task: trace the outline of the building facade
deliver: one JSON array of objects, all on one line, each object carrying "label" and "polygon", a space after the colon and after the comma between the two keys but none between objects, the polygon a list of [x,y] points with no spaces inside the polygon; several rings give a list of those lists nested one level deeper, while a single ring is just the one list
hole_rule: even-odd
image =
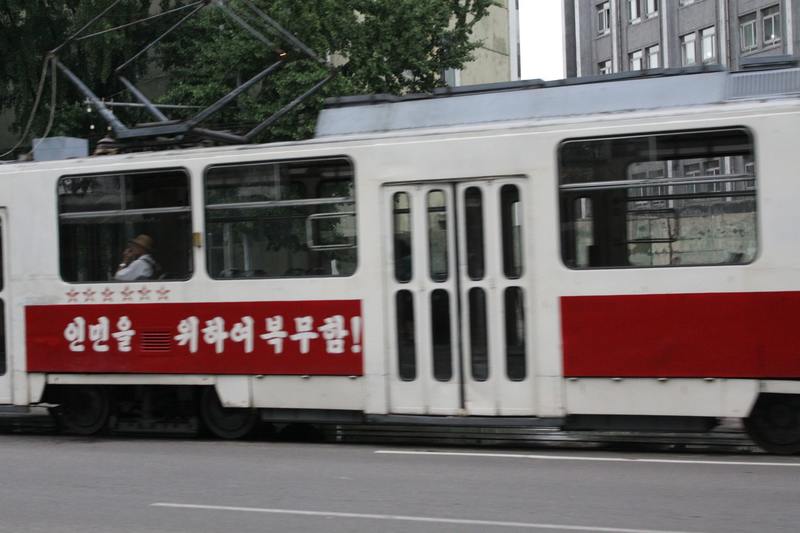
[{"label": "building facade", "polygon": [[738,71],[744,63],[762,57],[794,54],[798,47],[800,0],[564,0],[564,22],[566,53],[565,70],[567,77],[586,76],[664,67],[679,67],[709,64],[721,64]]},{"label": "building facade", "polygon": [[521,71],[519,47],[519,15],[518,0],[500,0],[491,7],[487,16],[476,24],[472,39],[483,44],[473,52],[473,60],[465,65],[463,69],[446,71],[445,76],[449,86],[457,86],[519,80]]}]

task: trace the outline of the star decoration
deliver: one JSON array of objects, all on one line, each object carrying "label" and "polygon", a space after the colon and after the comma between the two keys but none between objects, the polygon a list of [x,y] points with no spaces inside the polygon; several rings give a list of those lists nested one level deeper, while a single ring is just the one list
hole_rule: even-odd
[{"label": "star decoration", "polygon": [[96,294],[96,292],[97,291],[93,290],[90,286],[83,291],[84,302],[93,302]]},{"label": "star decoration", "polygon": [[80,293],[73,288],[71,288],[66,294],[69,303],[77,302],[77,299]]},{"label": "star decoration", "polygon": [[127,286],[126,285],[120,293],[123,297],[123,301],[131,301],[134,291],[132,290]]},{"label": "star decoration", "polygon": [[145,286],[145,287],[140,288],[137,292],[138,292],[140,296],[139,297],[140,301],[145,300],[149,300],[149,295],[152,291]]},{"label": "star decoration", "polygon": [[113,301],[113,299],[114,291],[112,290],[108,287],[106,287],[101,293],[103,301],[104,302],[109,302]]},{"label": "star decoration", "polygon": [[165,287],[160,287],[156,292],[158,295],[158,300],[168,300],[169,298],[170,289],[169,289]]}]

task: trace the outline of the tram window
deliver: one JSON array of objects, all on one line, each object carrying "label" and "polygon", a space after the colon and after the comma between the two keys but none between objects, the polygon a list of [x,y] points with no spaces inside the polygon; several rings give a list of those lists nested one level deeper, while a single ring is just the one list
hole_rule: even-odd
[{"label": "tram window", "polygon": [[415,321],[413,295],[409,290],[397,291],[395,298],[396,324],[398,359],[398,374],[401,380],[408,381],[412,381],[416,379],[416,353],[415,330]]},{"label": "tram window", "polygon": [[452,378],[452,352],[451,329],[450,300],[448,291],[441,289],[437,289],[431,292],[431,325],[433,356],[433,375],[436,380],[446,382]]},{"label": "tram window", "polygon": [[394,269],[395,279],[401,283],[405,283],[411,280],[413,275],[412,246],[411,217],[410,199],[408,194],[403,192],[394,193],[393,200],[393,237]]},{"label": "tram window", "polygon": [[440,190],[434,190],[427,193],[428,225],[429,261],[430,269],[430,276],[433,281],[441,282],[448,280],[448,243],[447,210],[446,198],[444,192]]},{"label": "tram window", "polygon": [[472,376],[475,381],[486,381],[489,376],[488,343],[488,339],[486,309],[486,294],[482,288],[474,287],[468,291],[470,338],[470,348],[471,370]]},{"label": "tram window", "polygon": [[522,233],[519,190],[515,185],[504,185],[501,189],[500,199],[501,205],[502,236],[503,254],[503,266],[505,276],[510,279],[518,279],[522,274]]},{"label": "tram window", "polygon": [[505,326],[506,366],[507,377],[513,381],[520,381],[526,378],[525,336],[525,324],[523,290],[519,287],[508,287],[504,292]]},{"label": "tram window", "polygon": [[483,214],[482,192],[480,188],[476,187],[470,187],[465,190],[464,196],[466,231],[465,235],[467,259],[467,272],[470,279],[475,281],[483,279],[485,272],[485,264]]},{"label": "tram window", "polygon": [[754,261],[757,251],[756,210],[756,182],[753,161],[753,142],[747,130],[736,128],[605,138],[570,140],[560,146],[559,157],[562,260],[570,268],[639,267],[746,264]]},{"label": "tram window", "polygon": [[112,280],[120,261],[121,253],[130,239],[142,234],[148,235],[153,241],[152,255],[158,264],[154,276],[163,280],[181,280],[190,277],[192,270],[192,241],[188,174],[180,169],[159,170],[110,174],[67,176],[60,179],[57,188],[59,215],[61,276],[67,282],[103,282]]},{"label": "tram window", "polygon": [[7,370],[7,364],[6,360],[7,358],[5,338],[5,319],[4,302],[0,299],[0,376],[4,375]]},{"label": "tram window", "polygon": [[218,279],[308,277],[319,276],[351,276],[356,269],[356,222],[352,165],[344,158],[296,161],[268,162],[214,166],[207,170],[205,182],[207,251],[208,275]]}]

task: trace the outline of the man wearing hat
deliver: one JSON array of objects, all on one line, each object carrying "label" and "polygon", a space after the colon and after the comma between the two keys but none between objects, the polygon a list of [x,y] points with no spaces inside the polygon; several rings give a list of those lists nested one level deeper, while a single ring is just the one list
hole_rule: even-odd
[{"label": "man wearing hat", "polygon": [[149,235],[141,234],[136,237],[128,241],[128,245],[124,250],[122,256],[122,260],[113,278],[118,281],[128,281],[147,280],[153,278],[157,267],[157,264],[151,255],[153,247],[153,240]]}]

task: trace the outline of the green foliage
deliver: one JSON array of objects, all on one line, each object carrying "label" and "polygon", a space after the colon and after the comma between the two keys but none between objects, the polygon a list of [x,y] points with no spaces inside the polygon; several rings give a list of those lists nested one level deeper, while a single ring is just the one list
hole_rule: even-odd
[{"label": "green foliage", "polygon": [[[275,124],[260,140],[305,138],[312,134],[316,116],[324,97],[356,94],[426,92],[445,84],[440,74],[447,69],[461,68],[479,43],[469,42],[474,24],[486,15],[493,0],[252,0],[256,5],[324,58],[333,58],[340,74],[316,97]],[[205,8],[167,38],[147,57],[136,62],[136,69],[124,72],[134,82],[148,69],[147,77],[162,70],[169,80],[167,92],[156,99],[160,102],[207,106],[278,59],[276,50],[261,43],[213,5]],[[0,0],[0,48],[5,55],[0,71],[0,108],[13,108],[17,118],[15,129],[20,130],[30,113],[44,56],[108,5],[112,0]],[[100,97],[131,101],[114,76],[113,70],[186,12],[72,44],[59,52],[59,57]],[[276,38],[277,47],[288,52],[291,61],[202,126],[245,132],[325,76],[326,70]],[[56,122],[53,134],[87,135],[88,121],[102,122],[84,112],[83,96],[60,74]],[[92,27],[92,32],[148,16],[151,0],[124,0],[112,11],[110,19]],[[47,120],[47,113],[40,111],[34,131],[41,132]],[[188,0],[161,0],[162,9],[186,4]],[[141,116],[114,109],[123,120],[138,121]],[[49,89],[44,92],[45,110],[49,110]],[[170,118],[182,118],[177,113],[169,112]]]}]

